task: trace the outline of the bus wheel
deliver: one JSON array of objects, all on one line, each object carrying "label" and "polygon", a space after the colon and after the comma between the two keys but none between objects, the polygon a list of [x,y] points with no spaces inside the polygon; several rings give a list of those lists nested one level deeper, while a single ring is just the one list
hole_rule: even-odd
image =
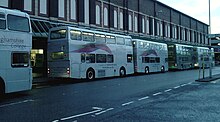
[{"label": "bus wheel", "polygon": [[120,70],[120,77],[122,77],[126,76],[126,71],[124,67],[121,67]]},{"label": "bus wheel", "polygon": [[164,66],[163,65],[161,68],[161,72],[163,72],[164,74],[165,70]]},{"label": "bus wheel", "polygon": [[5,92],[5,88],[2,80],[0,78],[0,101],[2,97],[3,99]]},{"label": "bus wheel", "polygon": [[92,80],[95,79],[95,71],[91,68],[87,70],[86,77],[88,80]]},{"label": "bus wheel", "polygon": [[149,67],[145,67],[145,74],[149,74]]}]

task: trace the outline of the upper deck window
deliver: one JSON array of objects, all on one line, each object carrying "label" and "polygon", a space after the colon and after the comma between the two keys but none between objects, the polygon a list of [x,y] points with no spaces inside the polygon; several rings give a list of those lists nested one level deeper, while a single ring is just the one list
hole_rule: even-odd
[{"label": "upper deck window", "polygon": [[6,25],[5,14],[1,13],[0,14],[0,29],[6,29]]},{"label": "upper deck window", "polygon": [[63,30],[59,30],[51,31],[50,35],[50,39],[61,39],[66,38],[66,30],[62,29]]},{"label": "upper deck window", "polygon": [[10,30],[19,31],[26,32],[30,32],[30,29],[29,22],[28,18],[19,16],[12,15],[8,15],[7,17],[8,23],[8,29]]}]

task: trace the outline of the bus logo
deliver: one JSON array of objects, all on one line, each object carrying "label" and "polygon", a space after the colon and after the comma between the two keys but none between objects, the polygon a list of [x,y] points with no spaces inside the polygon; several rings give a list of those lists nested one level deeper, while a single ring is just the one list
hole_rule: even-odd
[{"label": "bus logo", "polygon": [[112,52],[109,47],[104,44],[97,44],[91,43],[89,44],[83,45],[83,47],[79,49],[73,51],[71,52],[82,53],[89,53],[95,51],[99,49],[109,53],[110,54],[112,54]]}]

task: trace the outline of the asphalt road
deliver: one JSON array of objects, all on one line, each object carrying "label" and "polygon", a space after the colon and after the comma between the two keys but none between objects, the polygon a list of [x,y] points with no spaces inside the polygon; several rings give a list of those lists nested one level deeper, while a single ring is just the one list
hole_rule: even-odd
[{"label": "asphalt road", "polygon": [[[198,70],[188,70],[186,71],[170,72],[146,75],[132,76],[121,78],[101,79],[90,82],[85,82],[77,83],[73,80],[68,83],[64,80],[52,85],[46,85],[37,87],[29,92],[8,94],[5,99],[0,102],[0,121],[3,122],[52,122],[65,121],[69,122],[94,121],[152,121],[190,121],[215,120],[220,119],[220,110],[217,109],[220,108],[220,95],[217,93],[220,86],[220,83],[216,82],[206,83],[195,82],[198,77]],[[220,74],[220,67],[213,68],[213,74]],[[206,76],[208,76],[208,69],[206,72]]]}]

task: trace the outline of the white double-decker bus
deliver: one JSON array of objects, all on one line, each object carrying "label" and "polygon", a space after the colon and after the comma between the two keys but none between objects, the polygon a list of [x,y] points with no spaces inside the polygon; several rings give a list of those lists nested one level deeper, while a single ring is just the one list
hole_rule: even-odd
[{"label": "white double-decker bus", "polygon": [[30,53],[32,46],[32,34],[30,20],[29,15],[25,13],[15,10],[10,10],[2,8],[0,8],[0,57],[1,61],[0,66],[0,94],[20,91],[29,90],[31,89],[32,85],[32,69],[30,65]]},{"label": "white double-decker bus", "polygon": [[133,39],[134,55],[134,60],[135,72],[140,73],[146,73],[146,74],[150,72],[163,72],[168,71],[168,53],[167,44],[155,42],[143,40],[137,39]]},{"label": "white double-decker bus", "polygon": [[132,40],[130,36],[126,36],[95,31],[90,30],[71,27],[60,27],[52,28],[49,33],[48,48],[48,76],[51,77],[74,78],[80,79],[83,78],[90,79],[106,77],[119,76],[123,76],[134,73],[133,63],[133,59]]}]

